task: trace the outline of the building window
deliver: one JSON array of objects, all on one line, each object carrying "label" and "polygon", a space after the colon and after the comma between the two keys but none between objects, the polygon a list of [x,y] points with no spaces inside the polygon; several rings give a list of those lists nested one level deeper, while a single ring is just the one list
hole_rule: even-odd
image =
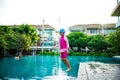
[{"label": "building window", "polygon": [[106,34],[114,32],[116,30],[104,30],[105,35]]},{"label": "building window", "polygon": [[72,30],[72,32],[83,32],[84,34],[85,30]]},{"label": "building window", "polygon": [[85,32],[85,30],[81,30],[81,32]]},{"label": "building window", "polygon": [[97,33],[99,32],[96,30],[90,30],[91,35],[92,34]]},{"label": "building window", "polygon": [[49,46],[53,46],[53,43],[51,42],[46,41],[45,43],[44,41],[44,45],[45,47]]}]

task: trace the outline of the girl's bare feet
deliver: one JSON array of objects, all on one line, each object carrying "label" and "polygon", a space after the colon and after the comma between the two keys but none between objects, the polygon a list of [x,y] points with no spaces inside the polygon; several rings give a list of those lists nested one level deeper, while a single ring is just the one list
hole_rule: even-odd
[{"label": "girl's bare feet", "polygon": [[69,68],[65,71],[69,72],[71,69],[72,68]]}]

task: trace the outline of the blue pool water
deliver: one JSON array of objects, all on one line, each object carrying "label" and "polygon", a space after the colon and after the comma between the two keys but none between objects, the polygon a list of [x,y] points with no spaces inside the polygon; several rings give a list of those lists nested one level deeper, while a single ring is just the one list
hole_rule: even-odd
[{"label": "blue pool water", "polygon": [[0,79],[11,80],[76,80],[77,78],[78,69],[79,63],[84,62],[88,62],[93,61],[107,63],[120,63],[120,62],[118,62],[109,57],[98,57],[82,56],[69,56],[68,58],[70,62],[72,68],[70,72],[66,72],[65,69],[66,71],[66,66],[62,63],[59,57],[60,56],[23,56],[25,57],[21,57],[18,61],[17,59],[16,61],[14,57],[8,57],[0,59]]}]

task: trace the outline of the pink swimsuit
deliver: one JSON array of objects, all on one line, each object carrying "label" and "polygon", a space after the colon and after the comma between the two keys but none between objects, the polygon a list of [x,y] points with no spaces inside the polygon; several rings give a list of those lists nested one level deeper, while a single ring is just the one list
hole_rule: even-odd
[{"label": "pink swimsuit", "polygon": [[59,41],[60,43],[60,57],[62,58],[66,58],[68,53],[68,48],[67,44],[68,46],[66,39],[65,41],[65,37],[63,36],[61,36],[59,40],[61,41]]}]

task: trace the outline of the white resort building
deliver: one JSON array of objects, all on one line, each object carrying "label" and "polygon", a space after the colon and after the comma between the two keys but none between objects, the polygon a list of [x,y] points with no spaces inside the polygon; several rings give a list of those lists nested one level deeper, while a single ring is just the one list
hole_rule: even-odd
[{"label": "white resort building", "polygon": [[31,25],[34,26],[37,30],[37,32],[40,38],[38,41],[36,46],[32,46],[31,49],[35,50],[37,47],[37,50],[45,51],[43,50],[51,51],[49,50],[53,49],[53,47],[57,42],[57,37],[58,39],[57,34],[58,34],[56,30],[56,29],[51,26],[47,24],[43,25]]},{"label": "white resort building", "polygon": [[93,35],[100,34],[107,35],[107,34],[115,31],[116,27],[117,26],[113,23],[109,24],[79,24],[69,27],[70,32],[82,32],[88,35]]}]

